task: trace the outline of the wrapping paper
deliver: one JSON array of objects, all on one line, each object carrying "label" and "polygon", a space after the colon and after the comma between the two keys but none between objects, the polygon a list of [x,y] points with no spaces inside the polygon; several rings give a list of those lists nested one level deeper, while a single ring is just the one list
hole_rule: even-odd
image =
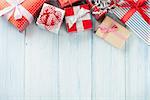
[{"label": "wrapping paper", "polygon": [[[149,45],[150,45],[150,26],[142,17],[140,13],[136,11],[129,19],[127,22],[124,23],[136,34],[142,39]],[[113,13],[120,19],[122,19],[122,18],[129,10],[129,8],[120,8],[118,7],[111,11]],[[150,9],[148,9],[146,14],[150,17],[150,13],[148,15],[148,11],[149,13],[150,11]],[[145,4],[150,5],[150,0],[147,0],[149,1]]]},{"label": "wrapping paper", "polygon": [[[38,11],[46,0],[25,0],[21,5],[28,11],[34,16],[32,17],[36,17],[37,15],[37,13]],[[14,15],[13,13],[12,16],[7,20],[14,25],[20,32],[24,31],[29,24],[29,22],[24,16],[20,19],[19,20],[15,20]],[[0,0],[0,10],[1,10],[9,6],[11,5],[5,1],[7,0]],[[5,15],[4,17],[6,17]]]},{"label": "wrapping paper", "polygon": [[115,21],[111,18],[107,16],[104,20],[100,25],[96,32],[96,35],[100,37],[112,45],[117,48],[122,48],[125,43],[125,42],[128,38],[130,34],[128,30],[124,27]]},{"label": "wrapping paper", "polygon": [[90,7],[92,14],[95,18],[97,20],[104,19],[105,16],[109,10],[113,8],[113,1],[109,0],[106,1],[106,0],[101,1],[103,2],[99,2],[100,0],[96,2],[97,1],[91,0],[86,0]]},{"label": "wrapping paper", "polygon": [[41,11],[36,23],[37,23],[38,26],[51,32],[58,34],[59,30],[60,30],[61,24],[62,24],[65,12],[65,11],[61,9],[51,5],[44,3],[44,4]]},{"label": "wrapping paper", "polygon": [[76,2],[81,1],[79,0],[58,0],[61,7],[63,8],[67,6],[71,5]]},{"label": "wrapping paper", "polygon": [[[68,32],[78,32],[83,31],[88,29],[92,29],[92,22],[90,13],[89,8],[90,7],[86,4],[78,6],[77,6],[66,8],[65,9],[65,13],[66,25]],[[76,20],[71,27],[70,27],[69,23],[72,22],[71,19],[75,19]]]}]

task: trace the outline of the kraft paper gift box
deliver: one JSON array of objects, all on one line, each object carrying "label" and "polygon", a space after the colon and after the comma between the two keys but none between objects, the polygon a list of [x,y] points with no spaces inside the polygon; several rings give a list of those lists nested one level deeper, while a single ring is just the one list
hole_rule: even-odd
[{"label": "kraft paper gift box", "polygon": [[33,18],[37,16],[37,14],[38,10],[42,7],[43,3],[47,0],[0,0],[0,16],[3,16],[11,23],[21,32],[25,30],[28,25],[35,19]]},{"label": "kraft paper gift box", "polygon": [[124,27],[117,22],[115,21],[111,18],[107,16],[106,17],[104,20],[99,26],[96,32],[96,35],[100,37],[112,45],[117,48],[122,48],[125,43],[125,42],[128,38],[130,34],[130,32]]},{"label": "kraft paper gift box", "polygon": [[67,6],[72,5],[72,4],[77,2],[82,0],[58,0],[61,7],[63,8]]},{"label": "kraft paper gift box", "polygon": [[59,31],[62,23],[63,21],[64,16],[65,12],[65,11],[61,9],[51,5],[44,3],[44,4],[41,11],[36,23],[37,23],[37,25],[43,29],[45,29],[51,32],[58,34]]},{"label": "kraft paper gift box", "polygon": [[113,10],[111,12],[117,16],[122,22],[126,24],[126,26],[130,28],[131,31],[136,34],[149,45],[150,45],[150,0],[137,0],[137,2],[136,2],[132,0],[130,0],[130,2],[129,4],[129,0],[123,0],[125,1],[120,1],[117,7]]},{"label": "kraft paper gift box", "polygon": [[84,5],[77,6],[66,8],[65,9],[65,13],[66,25],[68,32],[78,32],[86,30],[92,29],[92,22],[89,8],[88,4],[84,4]]}]

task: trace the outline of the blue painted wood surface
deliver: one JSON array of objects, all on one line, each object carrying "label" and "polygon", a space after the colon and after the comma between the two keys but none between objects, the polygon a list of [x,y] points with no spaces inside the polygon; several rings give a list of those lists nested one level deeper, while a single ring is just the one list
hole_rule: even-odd
[{"label": "blue painted wood surface", "polygon": [[150,98],[150,47],[148,46],[140,39],[133,33],[123,49],[120,50],[113,47],[94,35],[92,31],[88,31],[72,34],[68,34],[66,30],[64,24],[62,27],[59,35],[58,35],[39,29],[36,25],[32,24],[28,27],[24,33],[20,33],[11,25],[1,18],[0,19],[0,100],[149,100]]}]

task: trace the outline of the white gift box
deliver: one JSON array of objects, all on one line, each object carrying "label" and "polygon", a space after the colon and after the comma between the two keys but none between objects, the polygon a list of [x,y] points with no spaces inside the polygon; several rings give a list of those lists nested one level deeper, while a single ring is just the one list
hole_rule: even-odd
[{"label": "white gift box", "polygon": [[63,22],[64,14],[65,16],[65,11],[61,9],[51,5],[45,3],[43,6],[39,16],[37,20],[36,24],[43,29],[45,29],[51,32],[58,34],[62,23]]}]

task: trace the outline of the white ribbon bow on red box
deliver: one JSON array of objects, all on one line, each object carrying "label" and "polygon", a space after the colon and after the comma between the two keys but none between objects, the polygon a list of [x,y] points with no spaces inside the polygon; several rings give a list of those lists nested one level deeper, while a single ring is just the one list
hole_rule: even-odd
[{"label": "white ribbon bow on red box", "polygon": [[73,16],[68,18],[68,24],[70,29],[79,19],[84,17],[86,14],[90,13],[90,10],[84,9],[86,8],[81,8],[76,15]]},{"label": "white ribbon bow on red box", "polygon": [[65,17],[66,21],[66,25],[68,32],[78,32],[83,31],[88,29],[92,29],[92,22],[90,12],[89,5],[87,4],[82,5],[76,6],[65,8],[65,14],[66,12]]},{"label": "white ribbon bow on red box", "polygon": [[30,24],[32,22],[34,18],[32,14],[21,5],[25,0],[6,0],[8,4],[9,3],[11,5],[1,10],[0,11],[0,16],[6,15],[4,16],[9,20],[12,15],[13,15],[15,20],[21,19],[23,16],[29,21]]}]

